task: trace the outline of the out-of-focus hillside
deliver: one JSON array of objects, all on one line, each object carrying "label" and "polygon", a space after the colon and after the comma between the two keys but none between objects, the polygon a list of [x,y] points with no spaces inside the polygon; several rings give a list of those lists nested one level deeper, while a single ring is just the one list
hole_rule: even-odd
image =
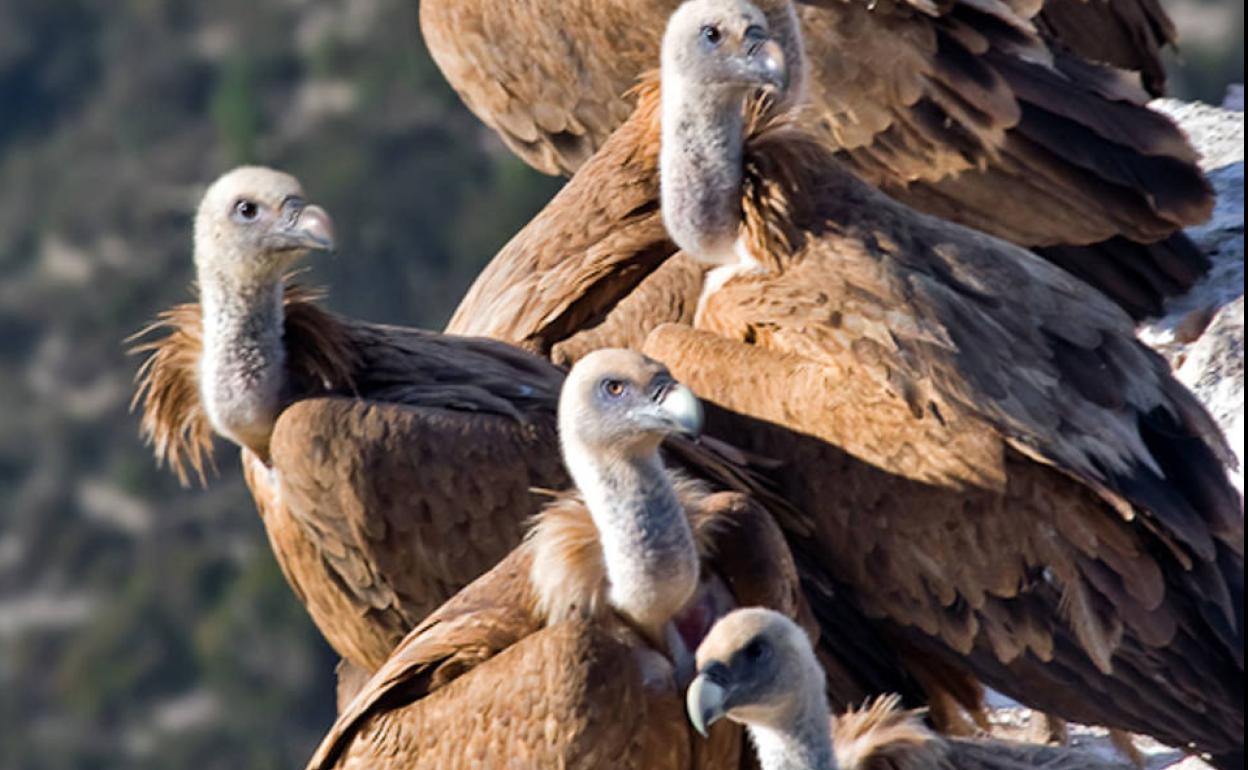
[{"label": "out-of-focus hillside", "polygon": [[207,490],[181,490],[170,475],[155,468],[126,409],[136,360],[126,357],[122,340],[160,308],[190,297],[190,215],[204,184],[238,161],[258,161],[290,169],[336,218],[341,246],[336,257],[316,258],[309,281],[333,288],[329,305],[345,313],[378,320],[440,327],[477,269],[558,187],[511,158],[460,105],[422,48],[414,3],[391,0],[196,3],[183,0],[9,0],[0,4],[0,384],[0,768],[287,768],[301,764],[332,717],[332,658],[282,581],[237,471],[237,450],[221,447],[220,473]]},{"label": "out-of-focus hillside", "polygon": [[[292,170],[336,218],[339,255],[313,260],[311,282],[331,287],[330,306],[345,313],[376,320],[439,327],[477,270],[559,185],[522,167],[460,106],[423,50],[412,0],[5,0],[0,3],[0,380],[0,770],[56,768],[284,768],[300,765],[332,716],[332,658],[281,579],[237,471],[237,452],[222,445],[219,474],[206,489],[181,490],[170,474],[155,469],[126,408],[137,360],[126,357],[122,340],[161,308],[190,296],[190,215],[204,184],[236,162],[258,161]],[[1184,67],[1174,81],[1180,95],[1218,99],[1227,81],[1243,79],[1242,3],[1231,0],[1176,0],[1179,24],[1201,30],[1183,50]]]}]

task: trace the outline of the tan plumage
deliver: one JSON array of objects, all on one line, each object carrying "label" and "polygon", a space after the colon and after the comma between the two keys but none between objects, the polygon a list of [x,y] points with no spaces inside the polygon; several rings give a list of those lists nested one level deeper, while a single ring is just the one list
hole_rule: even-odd
[{"label": "tan plumage", "polygon": [[[544,360],[499,342],[360,322],[335,316],[317,306],[318,294],[288,283],[280,272],[264,278],[281,294],[282,393],[271,429],[241,451],[244,473],[275,555],[289,583],[331,646],[353,665],[371,673],[401,638],[436,606],[495,564],[520,542],[524,522],[547,501],[537,490],[567,486],[556,434],[555,408],[564,373]],[[204,323],[200,302],[177,305],[144,330],[134,351],[148,355],[140,370],[133,405],[142,409],[141,429],[160,462],[167,462],[185,484],[195,475],[203,483],[213,466],[215,430],[203,400]],[[757,488],[747,459],[708,438],[698,445],[673,437],[665,447],[672,460],[691,473],[737,490]],[[298,182],[278,172],[243,169],[239,184],[276,187],[278,201],[296,195]],[[243,248],[243,275],[259,271],[264,260]],[[203,258],[203,271],[210,276],[222,259]]]},{"label": "tan plumage", "polygon": [[888,620],[911,645],[966,666],[987,683],[1035,707],[1069,718],[1148,733],[1174,744],[1194,742],[1232,767],[1243,748],[1242,504],[1226,477],[1227,447],[1211,419],[1154,354],[1134,339],[1130,319],[1097,292],[1015,246],[906,209],[849,174],[817,138],[782,120],[753,143],[757,161],[741,188],[741,243],[759,269],[732,266],[717,290],[704,295],[696,330],[671,324],[653,331],[644,347],[705,398],[726,408],[713,423],[751,450],[791,462],[783,487],[796,504],[817,517],[816,547],[829,571],[849,585],[866,615]]},{"label": "tan plumage", "polygon": [[[274,429],[268,464],[254,451],[243,448],[243,469],[280,566],[326,639],[343,657],[369,670],[376,669],[403,635],[439,603],[487,569],[520,540],[523,519],[540,509],[543,501],[529,487],[563,486],[567,478],[560,465],[553,421],[555,397],[563,375],[555,368],[502,344],[348,321],[318,309],[308,291],[293,287],[286,292],[285,339],[294,386]],[[200,406],[196,369],[200,351],[199,304],[184,304],[166,313],[152,331],[168,330],[168,334],[137,349],[152,352],[143,369],[135,403],[143,406],[143,431],[158,455],[186,481],[191,471],[202,477],[213,455],[213,431]]]},{"label": "tan plumage", "polygon": [[[1168,19],[1153,0],[1013,2],[855,2],[799,3],[808,64],[809,125],[859,176],[912,206],[977,228],[1027,247],[1044,247],[1046,256],[1104,290],[1135,316],[1158,313],[1161,298],[1186,289],[1207,266],[1184,236],[1156,243],[1208,216],[1213,199],[1195,164],[1195,156],[1176,126],[1145,108],[1148,94],[1120,73],[1090,64],[1080,56],[1144,69],[1150,86],[1161,87],[1158,48],[1174,37]],[[630,114],[633,103],[627,92],[641,73],[657,65],[658,39],[677,1],[524,3],[503,8],[488,0],[421,2],[421,28],[434,59],[469,107],[527,162],[544,171],[569,173],[580,168]],[[764,9],[774,21],[788,0],[767,0]]]},{"label": "tan plumage", "polygon": [[[556,499],[536,520],[530,533],[514,552],[415,628],[339,718],[309,764],[309,768],[391,768],[530,767],[674,769],[738,767],[741,748],[740,732],[730,727],[713,732],[710,741],[695,740],[681,710],[681,653],[616,609],[618,588],[608,576],[611,562],[593,514],[578,493]],[[683,516],[687,515],[702,573],[697,593],[679,615],[664,622],[682,637],[699,638],[733,603],[761,603],[793,618],[802,611],[795,567],[773,518],[744,494],[710,492],[706,486],[671,476]],[[628,450],[608,463],[648,461]],[[626,380],[645,388],[644,378]]]},{"label": "tan plumage", "polygon": [[691,719],[702,726],[725,717],[752,730],[763,770],[824,770],[833,766],[842,770],[1023,770],[1127,770],[1129,763],[1106,760],[1082,750],[981,739],[942,739],[924,724],[921,711],[903,709],[897,696],[887,695],[830,717],[820,697],[804,708],[798,704],[809,695],[821,696],[820,678],[792,676],[804,667],[818,667],[806,635],[780,614],[756,608],[735,611],[718,620],[698,650],[699,675],[690,686],[687,706]]},{"label": "tan plumage", "polygon": [[[446,328],[449,333],[489,336],[553,357],[558,363],[571,363],[598,347],[640,348],[651,331],[664,323],[692,323],[706,268],[676,250],[666,235],[657,203],[658,113],[658,84],[656,72],[638,89],[638,109],[586,166],[571,179],[548,206],[506,245],[474,283]],[[906,654],[915,661],[913,673],[901,670],[895,645],[888,645],[854,605],[839,598],[844,587],[828,574],[818,554],[800,555],[810,589],[820,595],[824,623],[854,627],[854,633],[820,639],[820,656],[831,677],[830,689],[840,706],[856,703],[874,692],[899,691],[915,702],[954,689],[962,706],[977,710],[979,689],[962,674],[932,663],[926,655]],[[752,129],[760,141],[771,129],[762,111],[753,113]],[[805,532],[808,523],[803,517],[789,517],[784,521],[789,532]],[[942,718],[955,716],[953,708],[941,711]],[[912,677],[921,676],[923,688]]]},{"label": "tan plumage", "polygon": [[[745,163],[743,236],[768,273],[741,276],[707,299],[703,333],[675,323],[652,332],[644,348],[724,410],[709,409],[709,423],[756,453],[785,461],[775,474],[781,489],[816,521],[816,537],[790,537],[816,615],[828,631],[826,612],[848,597],[891,630],[895,650],[919,670],[929,660],[972,672],[1023,701],[1079,721],[1103,723],[1235,751],[1242,722],[1242,616],[1234,609],[1242,592],[1242,506],[1223,478],[1223,446],[1203,410],[1131,336],[1131,321],[1086,287],[1008,245],[907,211],[849,176],[825,147],[787,119],[749,123]],[[608,211],[575,206],[594,193],[604,200],[615,167],[625,190],[643,190],[624,158],[657,150],[637,137],[655,138],[635,115],[533,223],[491,263],[451,324],[457,331],[484,330],[546,352],[575,351],[577,333],[631,340],[665,316],[687,325],[697,302],[680,281],[656,282],[655,255],[675,249],[655,233],[660,215],[640,192],[621,197],[621,210],[636,213],[617,238]],[[543,287],[523,316],[490,301],[514,283]],[[633,288],[662,300],[630,308],[629,322],[612,329],[612,305]],[[581,240],[540,239],[564,222],[584,235]],[[655,95],[641,92],[639,112],[654,108]],[[590,309],[574,315],[586,285]],[[847,661],[863,653],[854,645],[842,651]],[[819,645],[836,645],[835,634],[825,633]],[[651,276],[637,287],[637,269]]]},{"label": "tan plumage", "polygon": [[[539,510],[542,500],[529,489],[567,484],[559,457],[553,414],[562,373],[550,364],[501,343],[349,321],[320,310],[311,291],[284,286],[283,270],[303,252],[287,252],[284,238],[297,237],[305,209],[297,181],[267,169],[239,169],[218,181],[207,194],[196,225],[196,258],[201,284],[225,330],[213,348],[206,338],[202,303],[176,306],[145,331],[165,334],[136,348],[151,355],[141,369],[134,404],[143,408],[142,430],[160,461],[169,462],[184,482],[192,472],[202,480],[213,456],[213,432],[230,431],[243,443],[243,466],[279,565],[326,639],[344,658],[368,671],[376,668],[408,630],[446,598],[486,570],[520,541],[522,521]],[[265,382],[274,382],[275,402],[254,404]],[[228,331],[237,316],[249,318],[241,333]],[[215,418],[204,398],[221,399]],[[269,295],[278,306],[265,310]],[[211,367],[210,353],[222,360]]]}]

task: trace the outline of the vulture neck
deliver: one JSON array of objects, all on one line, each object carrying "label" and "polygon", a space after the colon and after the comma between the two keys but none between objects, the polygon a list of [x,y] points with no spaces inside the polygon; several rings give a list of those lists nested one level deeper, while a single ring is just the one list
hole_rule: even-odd
[{"label": "vulture neck", "polygon": [[744,138],[744,94],[740,89],[710,86],[689,82],[665,66],[662,76],[661,99],[660,193],[663,218],[670,236],[679,247],[705,264],[730,265],[738,262],[736,246],[742,220],[741,198]]},{"label": "vulture neck", "polygon": [[246,280],[209,268],[198,271],[203,319],[203,350],[199,370],[201,399],[210,421],[219,433],[267,458],[269,438],[281,407],[285,383],[285,351],[283,343],[283,287],[281,278]]},{"label": "vulture neck", "polygon": [[[747,728],[758,754],[760,765],[763,770],[837,770],[830,729],[830,715],[823,687],[796,687],[802,693],[803,701],[796,705],[795,712],[783,720],[786,726],[783,730],[767,724],[750,724]],[[821,678],[813,681],[821,682]]]},{"label": "vulture neck", "polygon": [[608,599],[613,608],[634,623],[657,647],[665,647],[664,627],[694,595],[700,572],[699,558],[686,513],[655,449],[638,457],[618,450],[603,456],[596,456],[574,441],[564,448],[570,474],[581,494],[599,534],[608,583]]}]

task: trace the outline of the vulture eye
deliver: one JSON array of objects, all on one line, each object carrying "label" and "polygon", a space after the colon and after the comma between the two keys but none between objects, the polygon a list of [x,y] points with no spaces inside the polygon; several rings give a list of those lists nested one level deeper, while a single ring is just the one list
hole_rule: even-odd
[{"label": "vulture eye", "polygon": [[765,658],[770,653],[770,648],[767,642],[759,638],[755,638],[744,648],[744,654],[747,661],[755,663]]},{"label": "vulture eye", "polygon": [[245,221],[251,221],[255,220],[259,213],[259,206],[253,201],[245,199],[241,199],[235,203],[234,211],[238,219]]},{"label": "vulture eye", "polygon": [[716,26],[712,25],[706,25],[701,28],[701,36],[705,41],[714,46],[719,44],[722,38],[721,30]]},{"label": "vulture eye", "polygon": [[607,379],[603,381],[601,386],[604,393],[611,398],[619,398],[627,392],[628,387],[625,381],[617,379]]}]

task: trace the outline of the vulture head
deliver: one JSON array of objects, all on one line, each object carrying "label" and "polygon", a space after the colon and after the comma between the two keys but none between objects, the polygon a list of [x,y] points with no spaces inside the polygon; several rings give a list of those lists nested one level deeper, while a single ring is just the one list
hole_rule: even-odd
[{"label": "vulture head", "polygon": [[[789,18],[775,31],[763,11],[745,0],[688,0],[671,15],[664,37],[661,56],[660,195],[663,220],[672,242],[702,263],[730,267],[741,260],[737,242],[742,220],[741,195],[747,100],[762,87],[781,94],[780,102],[790,98],[786,54],[773,33],[796,23]],[[789,34],[787,40],[800,41],[800,35]],[[794,53],[800,73],[800,50]]]},{"label": "vulture head", "polygon": [[282,299],[283,277],[291,265],[310,251],[333,248],[332,222],[324,209],[307,203],[298,180],[287,174],[262,167],[242,167],[226,173],[208,188],[195,219],[195,261],[202,309],[203,343],[198,370],[201,404],[217,433],[265,457],[271,432],[281,408],[286,381]]},{"label": "vulture head", "polygon": [[277,279],[295,262],[312,250],[331,250],[334,245],[332,222],[325,210],[306,201],[300,183],[291,175],[264,167],[241,167],[224,174],[210,186],[199,207],[195,222],[195,260],[201,274],[207,271],[233,278],[242,283],[267,283]]},{"label": "vulture head", "polygon": [[676,381],[662,364],[633,351],[618,349],[606,349],[593,352],[580,360],[569,374],[563,388],[559,405],[559,428],[565,444],[565,453],[574,447],[601,457],[618,456],[635,457],[652,454],[666,436],[674,434],[696,436],[701,430],[702,412],[700,403],[690,390]]},{"label": "vulture head", "polygon": [[686,703],[689,717],[695,728],[705,735],[711,724],[723,717],[748,726],[758,742],[759,730],[787,734],[803,729],[822,730],[824,743],[830,743],[827,733],[829,716],[824,693],[824,673],[815,656],[810,640],[799,626],[781,614],[764,608],[748,608],[734,611],[719,620],[699,646],[696,655],[697,674],[687,691]]},{"label": "vulture head", "polygon": [[780,45],[771,36],[767,18],[757,7],[743,0],[688,0],[675,11],[669,20],[662,46],[661,61],[665,88],[669,85],[668,75],[678,75],[685,93],[726,92],[741,96],[754,88],[770,86],[782,90],[787,86],[785,57]]},{"label": "vulture head", "polygon": [[611,606],[641,629],[653,644],[666,648],[669,622],[696,593],[701,565],[686,512],[659,455],[659,444],[670,434],[698,434],[703,421],[700,403],[688,388],[676,382],[664,366],[634,351],[607,349],[588,354],[575,365],[565,381],[559,405],[559,429],[566,464],[597,531],[608,585],[607,597]]}]

